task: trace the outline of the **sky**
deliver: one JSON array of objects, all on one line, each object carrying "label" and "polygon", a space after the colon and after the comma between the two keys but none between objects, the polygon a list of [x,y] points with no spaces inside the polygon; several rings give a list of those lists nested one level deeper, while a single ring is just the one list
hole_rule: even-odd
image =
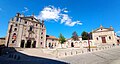
[{"label": "sky", "polygon": [[100,27],[100,25],[101,25],[106,28],[109,28],[111,25],[114,29],[114,31],[118,34],[116,35],[120,35],[120,0],[0,0],[0,37],[5,37],[7,33],[8,25],[10,19],[15,16],[18,12],[27,16],[34,14],[37,19],[40,19],[45,21],[45,25],[47,30],[47,34],[50,35],[58,37],[61,32],[65,38],[69,38],[71,37],[73,32],[76,31],[79,37],[83,31],[90,32]]}]

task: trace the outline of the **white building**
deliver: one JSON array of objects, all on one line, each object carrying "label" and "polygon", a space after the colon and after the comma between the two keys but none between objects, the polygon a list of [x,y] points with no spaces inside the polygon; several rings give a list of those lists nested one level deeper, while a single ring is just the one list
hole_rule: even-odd
[{"label": "white building", "polygon": [[93,31],[92,30],[92,35],[94,43],[97,44],[116,44],[117,42],[116,35],[113,28],[112,27],[111,25],[110,28],[105,28],[101,25],[99,28]]}]

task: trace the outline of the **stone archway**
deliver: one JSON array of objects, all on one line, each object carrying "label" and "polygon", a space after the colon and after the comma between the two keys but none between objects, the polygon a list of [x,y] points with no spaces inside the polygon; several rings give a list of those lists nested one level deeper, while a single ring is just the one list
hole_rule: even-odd
[{"label": "stone archway", "polygon": [[31,40],[27,40],[26,47],[27,48],[31,48]]},{"label": "stone archway", "polygon": [[24,48],[24,46],[25,40],[21,40],[21,44],[20,47],[23,48]]},{"label": "stone archway", "polygon": [[34,41],[32,45],[33,48],[36,48],[36,41]]}]

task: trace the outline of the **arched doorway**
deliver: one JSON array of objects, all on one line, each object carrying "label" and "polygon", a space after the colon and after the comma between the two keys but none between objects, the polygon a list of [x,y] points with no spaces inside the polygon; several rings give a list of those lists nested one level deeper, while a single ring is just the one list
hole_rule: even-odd
[{"label": "arched doorway", "polygon": [[51,43],[49,43],[48,47],[51,48]]},{"label": "arched doorway", "polygon": [[21,40],[21,44],[20,47],[23,48],[24,48],[24,46],[25,40]]},{"label": "arched doorway", "polygon": [[34,41],[32,45],[33,48],[36,48],[36,41]]},{"label": "arched doorway", "polygon": [[26,48],[30,48],[31,46],[31,40],[27,40],[26,47]]},{"label": "arched doorway", "polygon": [[71,47],[74,47],[73,41],[71,44]]}]

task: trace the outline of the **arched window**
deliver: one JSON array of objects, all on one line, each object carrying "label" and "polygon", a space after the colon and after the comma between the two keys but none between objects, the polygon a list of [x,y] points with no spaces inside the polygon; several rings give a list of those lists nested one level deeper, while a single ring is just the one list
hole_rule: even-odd
[{"label": "arched window", "polygon": [[17,28],[15,28],[14,31],[17,31]]},{"label": "arched window", "polygon": [[30,31],[32,31],[33,27],[34,26],[30,26]]},{"label": "arched window", "polygon": [[27,24],[27,21],[25,21],[25,24]]},{"label": "arched window", "polygon": [[109,36],[110,41],[111,39],[111,37]]},{"label": "arched window", "polygon": [[98,36],[96,39],[98,40]]}]

